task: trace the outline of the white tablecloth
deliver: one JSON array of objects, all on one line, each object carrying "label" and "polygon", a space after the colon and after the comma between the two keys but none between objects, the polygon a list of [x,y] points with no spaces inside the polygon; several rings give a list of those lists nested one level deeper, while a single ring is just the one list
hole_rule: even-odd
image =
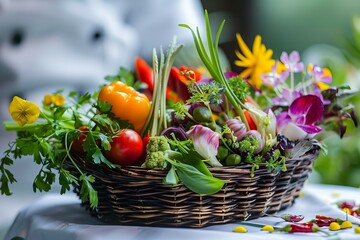
[{"label": "white tablecloth", "polygon": [[[58,240],[105,240],[119,239],[128,240],[197,240],[201,239],[212,240],[222,240],[220,239],[233,240],[243,239],[252,240],[259,239],[263,240],[278,239],[349,239],[360,240],[360,234],[355,234],[353,229],[349,229],[333,232],[329,232],[330,235],[319,233],[298,233],[294,234],[275,232],[277,233],[270,233],[259,230],[264,225],[272,225],[278,227],[288,224],[279,218],[271,217],[265,217],[251,221],[212,226],[200,229],[178,228],[167,228],[109,225],[105,225],[89,215],[80,205],[79,199],[73,194],[65,195],[56,195],[50,194],[24,209],[19,213],[6,235],[5,240],[10,240],[16,236],[24,238],[27,240],[41,240],[45,239]],[[328,185],[309,184],[304,187],[303,196],[297,199],[294,205],[281,213],[301,214],[306,216],[304,221],[314,219],[316,214],[324,215],[345,219],[346,215],[334,203],[340,200],[347,200],[351,199],[360,202],[360,189],[340,186]],[[248,233],[235,233],[231,231],[238,225],[242,225],[248,229]],[[349,220],[360,225],[360,219],[349,216]],[[325,227],[322,229],[326,230],[329,228]]]}]

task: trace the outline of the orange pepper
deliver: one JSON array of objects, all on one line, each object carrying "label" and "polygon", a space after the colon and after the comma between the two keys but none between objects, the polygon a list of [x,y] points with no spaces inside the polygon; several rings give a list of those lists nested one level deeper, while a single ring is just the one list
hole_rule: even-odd
[{"label": "orange pepper", "polygon": [[148,98],[143,94],[138,92],[133,88],[120,81],[115,81],[110,84],[103,87],[100,92],[98,98],[103,101],[108,102],[113,106],[111,112],[118,118],[122,120],[128,120],[134,127],[134,131],[140,132],[144,126],[149,114],[150,110],[150,102]]}]

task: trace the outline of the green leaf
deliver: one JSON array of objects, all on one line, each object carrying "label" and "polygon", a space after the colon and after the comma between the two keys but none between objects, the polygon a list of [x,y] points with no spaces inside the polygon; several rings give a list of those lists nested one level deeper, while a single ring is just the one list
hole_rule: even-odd
[{"label": "green leaf", "polygon": [[90,93],[86,93],[83,95],[79,96],[78,103],[79,105],[83,105],[91,102],[91,95]]},{"label": "green leaf", "polygon": [[8,196],[12,194],[11,190],[10,192],[9,183],[8,185],[9,181],[5,175],[6,174],[3,174],[0,179],[1,185],[1,189],[0,187],[1,193],[2,194],[4,194]]},{"label": "green leaf", "polygon": [[213,194],[218,192],[222,188],[226,181],[210,176],[204,174],[194,167],[190,165],[177,162],[168,159],[166,160],[176,167],[176,171],[180,179],[184,185],[192,191],[199,194]]},{"label": "green leaf", "polygon": [[116,166],[106,159],[102,153],[102,151],[98,148],[97,147],[95,151],[92,155],[93,162],[96,164],[104,163],[105,164],[110,168],[115,168]]},{"label": "green leaf", "polygon": [[171,165],[171,167],[168,173],[164,179],[163,180],[163,184],[167,184],[174,185],[178,184],[179,179],[178,178],[177,173],[176,175],[175,169],[173,165]]},{"label": "green leaf", "polygon": [[14,162],[12,159],[6,156],[1,159],[1,164],[6,165],[12,165]]},{"label": "green leaf", "polygon": [[101,142],[101,147],[105,150],[110,150],[111,148],[110,142],[110,138],[104,134],[103,133],[99,133],[98,136]]},{"label": "green leaf", "polygon": [[102,126],[106,127],[107,126],[111,126],[113,123],[114,122],[110,119],[109,118],[106,114],[100,114],[96,115],[91,119],[99,125]]},{"label": "green leaf", "polygon": [[43,191],[48,192],[51,188],[50,184],[48,184],[40,173],[36,176],[36,177],[33,183],[33,190],[35,193],[37,189],[38,190],[41,192]]},{"label": "green leaf", "polygon": [[16,178],[15,180],[14,176],[8,169],[4,169],[4,172],[9,182],[12,183],[16,182]]},{"label": "green leaf", "polygon": [[37,139],[29,138],[19,138],[17,139],[16,140],[17,149],[18,147],[20,150],[22,155],[32,155],[36,152],[38,152],[38,142],[35,140]]},{"label": "green leaf", "polygon": [[95,182],[95,178],[92,176],[91,175],[87,176],[84,174],[83,173],[80,177],[80,181],[82,181],[82,185],[80,191],[80,195],[82,202],[86,202],[88,199],[90,202],[90,204],[92,208],[96,208],[98,205],[98,200],[97,191],[95,191],[91,184]]},{"label": "green leaf", "polygon": [[51,153],[52,151],[52,147],[46,139],[39,138],[38,140],[39,144],[39,151],[41,152],[43,156],[45,156]]},{"label": "green leaf", "polygon": [[78,183],[77,178],[68,171],[62,168],[61,168],[59,172],[59,183],[61,186],[61,194],[65,193],[66,191],[70,191],[70,185],[73,183],[77,185],[78,185]]},{"label": "green leaf", "polygon": [[111,111],[112,107],[112,105],[108,102],[100,100],[99,101],[98,99],[97,104],[96,106],[98,110],[102,113],[109,113]]},{"label": "green leaf", "polygon": [[57,107],[54,113],[53,119],[56,121],[57,120],[61,119],[64,114],[67,110],[69,108],[65,107],[61,106],[62,107]]},{"label": "green leaf", "polygon": [[183,157],[181,158],[181,162],[192,166],[202,173],[208,176],[212,176],[212,174],[202,159],[203,159],[195,150],[191,150],[187,152],[189,153],[183,153]]},{"label": "green leaf", "polygon": [[117,75],[115,76],[107,76],[106,75],[105,80],[110,82],[119,81],[120,81],[124,83],[129,86],[133,86],[133,85],[135,81],[133,73],[129,70],[123,67],[120,67]]}]

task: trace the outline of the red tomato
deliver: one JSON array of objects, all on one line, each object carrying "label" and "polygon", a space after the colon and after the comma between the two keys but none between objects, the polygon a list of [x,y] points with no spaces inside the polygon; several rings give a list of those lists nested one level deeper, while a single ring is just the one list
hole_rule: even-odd
[{"label": "red tomato", "polygon": [[81,131],[81,132],[78,138],[73,140],[72,143],[71,147],[71,151],[72,151],[80,155],[83,155],[85,153],[83,148],[83,144],[87,136],[87,131],[88,133],[89,129],[87,126],[82,126],[77,130]]},{"label": "red tomato", "polygon": [[104,151],[105,157],[114,164],[118,164],[123,166],[130,165],[135,165],[139,160],[142,154],[143,148],[143,142],[141,137],[138,133],[133,130],[129,129],[121,129],[117,134],[112,140],[111,145],[111,149],[108,151]]}]

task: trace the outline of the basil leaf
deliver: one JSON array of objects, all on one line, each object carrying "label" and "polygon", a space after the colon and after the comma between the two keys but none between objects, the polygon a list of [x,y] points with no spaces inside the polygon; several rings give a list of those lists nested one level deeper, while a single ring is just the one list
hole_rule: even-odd
[{"label": "basil leaf", "polygon": [[172,165],[168,173],[164,179],[163,180],[163,184],[169,184],[174,185],[178,184],[179,179],[178,178],[177,174],[176,174],[174,166]]},{"label": "basil leaf", "polygon": [[186,164],[174,161],[167,159],[172,165],[176,167],[176,172],[184,185],[192,191],[199,194],[204,194],[208,195],[213,194],[217,192],[222,188],[225,183],[225,181],[214,177],[206,175],[193,166]]},{"label": "basil leaf", "polygon": [[184,155],[181,159],[181,161],[182,163],[190,165],[194,167],[199,171],[204,174],[208,176],[212,176],[211,172],[210,171],[206,165],[202,160],[202,159],[196,151],[192,150],[191,150],[186,154],[182,154]]}]

